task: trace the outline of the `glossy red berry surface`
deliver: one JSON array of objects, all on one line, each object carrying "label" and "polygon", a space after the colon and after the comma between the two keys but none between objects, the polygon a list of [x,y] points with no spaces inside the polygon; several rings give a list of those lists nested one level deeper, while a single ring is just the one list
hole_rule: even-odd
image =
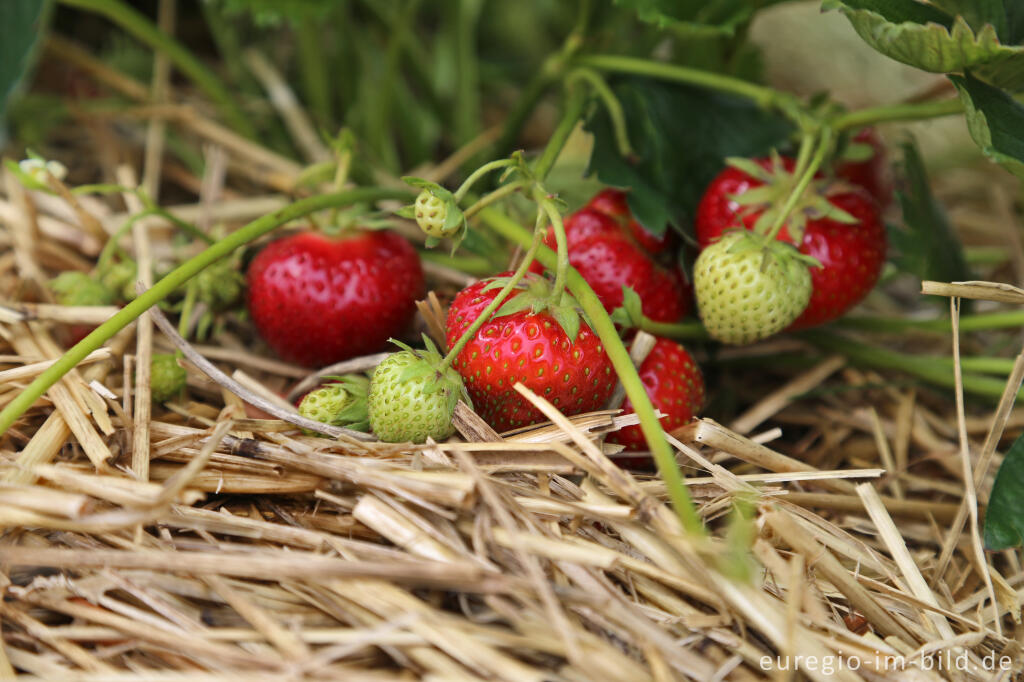
[{"label": "glossy red berry surface", "polygon": [[[650,353],[639,368],[639,375],[654,407],[667,415],[660,420],[663,430],[669,432],[689,422],[702,409],[705,398],[705,385],[699,368],[687,350],[681,345],[671,340],[659,338]],[[641,428],[637,425],[624,428],[608,436],[608,441],[625,445],[629,450],[648,449]],[[623,407],[627,414],[633,412],[631,403],[627,400]]]},{"label": "glossy red berry surface", "polygon": [[[512,387],[519,381],[568,415],[601,409],[612,393],[616,380],[611,364],[599,339],[583,320],[575,341],[571,341],[556,320],[547,312],[535,313],[528,309],[511,315],[495,317],[483,324],[455,360],[454,366],[461,375],[478,414],[498,431],[505,431],[545,420],[544,416]],[[454,300],[448,312],[446,335],[448,346],[452,347],[498,293],[498,289],[484,290],[490,280],[482,280],[461,291]],[[523,293],[515,290],[509,299]]]},{"label": "glossy red berry surface", "polygon": [[272,242],[255,257],[247,272],[247,305],[254,323],[261,336],[281,358],[307,366],[322,366],[382,349],[388,338],[400,335],[409,325],[415,313],[415,301],[424,295],[424,280],[418,254],[404,238],[390,231],[375,231],[335,238],[316,233],[301,233]]}]

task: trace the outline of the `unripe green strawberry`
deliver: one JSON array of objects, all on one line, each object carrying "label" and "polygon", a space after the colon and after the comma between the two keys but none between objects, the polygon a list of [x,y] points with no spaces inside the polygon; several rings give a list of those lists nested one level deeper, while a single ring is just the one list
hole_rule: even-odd
[{"label": "unripe green strawberry", "polygon": [[427,338],[427,351],[415,351],[407,348],[390,356],[377,366],[371,378],[368,402],[369,423],[377,437],[386,442],[425,442],[428,437],[438,441],[448,438],[455,430],[452,421],[455,407],[459,399],[470,402],[459,373],[450,367],[440,372],[441,356]]},{"label": "unripe green strawberry", "polygon": [[746,344],[768,337],[785,328],[799,316],[808,304],[812,290],[808,257],[799,254],[792,245],[743,230],[729,231],[701,252],[694,266],[694,286],[700,316],[708,332],[714,338],[726,344]]},{"label": "unripe green strawberry", "polygon": [[302,399],[298,407],[300,415],[322,423],[364,431],[369,428],[367,409],[367,394],[369,382],[365,376],[347,375],[340,377],[324,377],[331,379],[337,379],[335,383],[326,384],[306,394]]},{"label": "unripe green strawberry", "polygon": [[414,205],[414,213],[417,224],[426,235],[439,238],[450,235],[461,226],[457,223],[451,226],[446,226],[448,214],[448,208],[444,200],[428,189],[423,189],[416,198]]},{"label": "unripe green strawberry", "polygon": [[178,358],[173,354],[153,354],[151,361],[151,370],[150,381],[152,402],[160,403],[165,402],[177,397],[186,386],[187,378],[187,372],[178,362]]},{"label": "unripe green strawberry", "polygon": [[135,262],[130,260],[121,260],[107,267],[100,275],[102,283],[118,297],[126,301],[132,301],[137,297],[136,285],[138,268]]},{"label": "unripe green strawberry", "polygon": [[66,306],[92,306],[109,305],[113,303],[115,297],[112,291],[88,274],[80,271],[68,271],[62,273],[49,282],[50,289],[54,292],[59,303]]},{"label": "unripe green strawberry", "polygon": [[244,278],[233,259],[227,259],[216,262],[196,275],[197,299],[206,303],[212,310],[221,311],[230,308],[241,299],[244,285]]}]

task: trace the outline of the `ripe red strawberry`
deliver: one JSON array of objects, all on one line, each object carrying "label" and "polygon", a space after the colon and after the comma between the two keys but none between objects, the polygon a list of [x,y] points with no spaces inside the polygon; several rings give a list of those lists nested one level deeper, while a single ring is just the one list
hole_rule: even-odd
[{"label": "ripe red strawberry", "polygon": [[628,205],[625,192],[612,188],[606,188],[593,197],[588,203],[586,207],[605,214],[626,225],[629,232],[638,243],[651,254],[657,254],[667,251],[672,245],[671,231],[667,230],[659,237],[650,232],[634,219]]},{"label": "ripe red strawberry", "polygon": [[870,157],[859,160],[842,160],[835,166],[835,172],[838,177],[863,188],[876,200],[880,207],[884,208],[892,202],[893,190],[890,170],[887,160],[886,150],[883,142],[875,129],[869,127],[861,130],[853,137],[851,148],[857,146],[870,148]]},{"label": "ripe red strawberry", "polygon": [[[811,268],[812,292],[809,304],[788,329],[801,329],[825,323],[840,317],[865,297],[878,280],[885,258],[887,238],[877,204],[862,190],[824,190],[824,196],[830,206],[844,211],[857,221],[850,223],[822,216],[821,188],[813,184],[805,200],[778,235],[779,240],[791,241],[790,228],[804,233],[797,250],[818,260],[822,267]],[[788,190],[794,161],[783,158],[781,169],[772,167],[771,159],[756,159],[756,164],[767,171],[763,178],[754,177],[744,170],[731,166],[722,171],[709,185],[698,206],[696,218],[696,236],[702,249],[719,238],[725,230],[742,225],[750,230],[770,205],[778,206]],[[742,195],[752,189],[767,185],[778,188],[781,199],[775,198],[764,203],[743,204]]]},{"label": "ripe red strawberry", "polygon": [[415,313],[415,301],[424,294],[424,279],[418,255],[405,239],[390,231],[375,231],[334,238],[318,233],[306,232],[274,241],[254,258],[247,272],[247,305],[258,331],[276,353],[284,359],[308,366],[322,366],[380,349],[390,337],[398,336],[408,327]]},{"label": "ripe red strawberry", "polygon": [[[609,313],[623,304],[623,286],[634,288],[642,302],[642,313],[654,321],[675,322],[690,311],[691,287],[677,267],[667,267],[656,261],[653,254],[644,248],[634,237],[626,224],[609,214],[592,207],[586,207],[569,216],[564,222],[570,262],[591,286]],[[549,231],[544,242],[554,250],[557,244],[553,231]],[[607,195],[597,203],[606,206],[609,202]],[[541,272],[540,264],[535,264],[532,271]]]},{"label": "ripe red strawberry", "polygon": [[[581,320],[577,337],[572,341],[550,312],[534,313],[530,307],[520,311],[494,317],[483,325],[455,359],[454,366],[462,376],[476,411],[496,430],[504,431],[544,420],[542,414],[512,388],[519,381],[553,404],[567,416],[601,408],[611,395],[616,381],[611,364],[599,339],[586,322]],[[498,288],[486,288],[495,280],[489,279],[472,284],[457,295],[448,311],[446,337],[451,348],[498,293]],[[534,296],[530,292],[515,290],[508,297],[509,303],[519,296]]]},{"label": "ripe red strawberry", "polygon": [[[668,339],[659,338],[650,353],[639,368],[639,375],[655,408],[666,414],[660,421],[666,433],[688,423],[703,406],[705,395],[704,381],[698,366],[683,346]],[[623,444],[629,449],[646,449],[646,442],[639,425],[627,427],[609,435],[607,441]],[[626,414],[634,412],[628,399],[623,406]]]}]

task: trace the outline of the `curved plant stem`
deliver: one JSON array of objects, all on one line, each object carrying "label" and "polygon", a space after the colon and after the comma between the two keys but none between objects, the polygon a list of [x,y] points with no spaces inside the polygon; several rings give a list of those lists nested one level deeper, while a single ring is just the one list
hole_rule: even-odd
[{"label": "curved plant stem", "polygon": [[776,238],[798,202],[811,182],[824,160],[830,148],[832,132],[830,128],[825,127],[818,142],[818,148],[798,179],[796,184],[787,199],[767,234],[767,239],[771,240]]},{"label": "curved plant stem", "polygon": [[705,328],[701,322],[697,321],[672,323],[660,322],[644,317],[639,326],[641,330],[657,336],[682,340],[705,340],[710,338]]},{"label": "curved plant stem", "polygon": [[[640,426],[665,485],[674,509],[686,530],[694,535],[702,535],[705,530],[685,485],[660,423],[640,378],[614,325],[597,296],[576,269],[569,267],[567,277],[567,286],[591,321],[593,329],[599,336],[640,421]],[[532,243],[533,237],[515,221],[493,209],[487,209],[480,216],[494,231],[525,247]],[[535,258],[548,268],[556,267],[556,253],[542,244]]]},{"label": "curved plant stem", "polygon": [[[904,333],[908,331],[915,331],[948,334],[952,331],[951,321],[947,317],[924,320],[901,318],[871,317],[845,317],[833,323],[837,327],[867,331],[878,332]],[[998,312],[961,315],[959,326],[961,332],[967,332],[1004,329],[1013,329],[1024,327],[1024,311],[1012,310]]]},{"label": "curved plant stem", "polygon": [[535,198],[550,222],[555,236],[556,244],[556,261],[555,280],[552,289],[552,300],[556,301],[560,299],[565,287],[565,282],[569,265],[567,239],[563,221],[559,212],[551,200],[542,194],[542,190],[538,189],[535,194]]},{"label": "curved plant stem", "polygon": [[638,58],[616,55],[587,55],[576,58],[573,62],[573,66],[584,66],[603,71],[650,77],[693,85],[739,96],[751,100],[763,108],[777,108],[799,124],[806,118],[798,101],[793,95],[737,78],[700,69]]},{"label": "curved plant stem", "polygon": [[586,99],[586,93],[582,88],[574,87],[568,89],[561,118],[547,145],[533,167],[533,171],[537,179],[541,182],[547,176],[570,135],[575,128],[581,116]]},{"label": "curved plant stem", "polygon": [[471,173],[454,193],[454,198],[456,202],[460,202],[479,179],[488,173],[494,170],[507,167],[516,163],[510,159],[501,159],[484,164]]},{"label": "curved plant stem", "polygon": [[0,412],[0,434],[4,433],[40,396],[91,352],[96,350],[115,334],[127,326],[146,310],[160,302],[206,267],[227,256],[237,248],[252,241],[286,223],[319,210],[365,202],[372,202],[387,199],[410,200],[410,194],[402,190],[364,188],[338,193],[321,195],[301,200],[258,219],[218,241],[200,253],[180,265],[127,305],[74,346],[33,381]]},{"label": "curved plant stem", "polygon": [[255,129],[224,85],[207,66],[203,64],[179,42],[163,32],[145,16],[120,0],[60,0],[63,4],[103,15],[121,28],[152,48],[164,52],[177,69],[186,75],[216,103],[225,119],[236,131],[250,138],[256,137]]},{"label": "curved plant stem", "polygon": [[832,128],[838,132],[850,129],[856,129],[875,124],[890,121],[921,120],[963,113],[963,103],[957,98],[953,98],[926,102],[880,106],[867,108],[845,113],[838,116],[831,121]]},{"label": "curved plant stem", "polygon": [[[903,353],[862,343],[839,335],[823,331],[799,332],[799,337],[822,349],[843,354],[854,363],[859,365],[904,372],[932,384],[948,388],[955,388],[956,380],[952,370],[952,358],[923,356]],[[962,383],[964,391],[998,402],[1005,388],[1005,379],[964,373]],[[1020,390],[1017,397],[1024,397],[1024,389]]]},{"label": "curved plant stem", "polygon": [[634,156],[634,152],[629,141],[625,116],[621,103],[603,78],[595,70],[579,67],[568,74],[566,81],[570,83],[577,81],[582,81],[589,85],[601,100],[610,118],[619,154],[625,159],[629,159]]},{"label": "curved plant stem", "polygon": [[511,182],[496,189],[479,199],[462,213],[467,220],[472,217],[489,205],[521,189],[524,185],[520,182]]},{"label": "curved plant stem", "polygon": [[438,372],[442,373],[447,370],[469,342],[499,308],[511,292],[526,274],[533,261],[541,242],[543,231],[539,223],[534,232],[533,239],[520,264],[509,280],[466,330],[447,354],[438,368]]}]

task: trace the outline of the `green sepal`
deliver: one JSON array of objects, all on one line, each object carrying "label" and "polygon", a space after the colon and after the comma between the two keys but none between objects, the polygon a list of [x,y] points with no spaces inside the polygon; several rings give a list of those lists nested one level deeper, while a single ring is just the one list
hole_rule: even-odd
[{"label": "green sepal", "polygon": [[771,170],[765,168],[760,164],[749,158],[741,157],[726,157],[725,162],[728,166],[733,167],[760,181],[767,183],[771,182],[773,178],[773,174]]},{"label": "green sepal", "polygon": [[533,307],[537,300],[525,293],[508,299],[498,308],[493,317],[500,317],[512,315]]},{"label": "green sepal", "polygon": [[394,215],[403,218],[411,220],[415,220],[415,206],[411,204],[410,205],[406,205],[394,211]]},{"label": "green sepal", "polygon": [[560,305],[551,310],[552,315],[561,327],[570,341],[574,343],[579,333],[581,323],[579,314],[574,308],[566,307]]},{"label": "green sepal", "polygon": [[642,302],[637,292],[631,287],[624,285],[622,289],[623,291],[623,304],[612,312],[610,316],[613,322],[621,327],[628,328],[639,328],[643,322]]},{"label": "green sepal", "polygon": [[433,248],[441,244],[443,240],[441,238],[432,236],[427,236],[424,242],[424,246],[427,248]]},{"label": "green sepal", "polygon": [[875,154],[875,150],[870,144],[863,142],[849,142],[838,159],[845,162],[860,163],[870,160]]},{"label": "green sepal", "polygon": [[413,176],[404,176],[400,179],[407,184],[418,189],[424,189],[429,191],[436,196],[443,199],[455,197],[450,191],[437,183]]},{"label": "green sepal", "polygon": [[749,189],[741,194],[726,195],[728,199],[741,206],[747,206],[765,204],[770,204],[782,198],[784,193],[780,188],[780,184],[767,184]]}]

